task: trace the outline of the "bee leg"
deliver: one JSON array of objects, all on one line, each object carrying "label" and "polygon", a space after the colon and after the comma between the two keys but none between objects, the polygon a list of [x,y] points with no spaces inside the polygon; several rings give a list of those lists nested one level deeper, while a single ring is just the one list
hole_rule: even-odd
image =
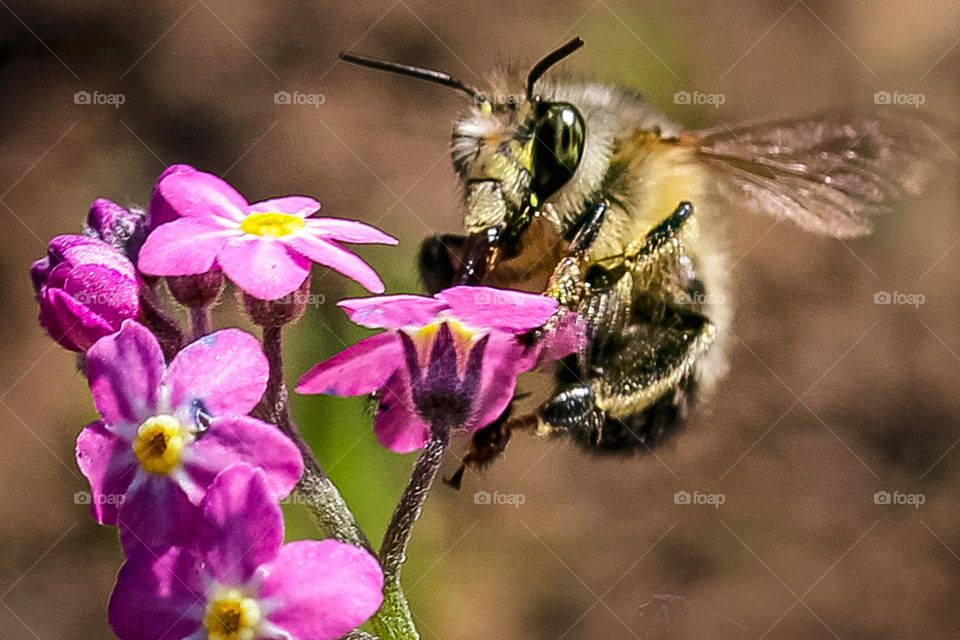
[{"label": "bee leg", "polygon": [[710,348],[715,336],[715,326],[703,314],[672,309],[663,324],[637,323],[629,326],[620,341],[607,345],[591,364],[592,375],[581,380],[581,368],[572,361],[565,361],[566,366],[558,375],[558,388],[553,397],[541,407],[539,431],[544,435],[570,435],[577,442],[593,450],[609,450],[626,451],[650,448],[666,439],[682,422],[696,388],[695,362]]},{"label": "bee leg", "polygon": [[598,235],[604,221],[609,204],[602,200],[581,213],[573,227],[575,232],[571,239],[567,254],[575,256],[580,254],[589,249]]},{"label": "bee leg", "polygon": [[575,308],[583,295],[583,282],[586,263],[586,253],[597,237],[604,221],[609,204],[605,201],[600,201],[583,212],[573,227],[575,231],[565,255],[555,268],[547,288],[546,294],[558,300],[560,304],[568,308]]},{"label": "bee leg", "polygon": [[430,236],[421,243],[418,259],[418,270],[425,290],[431,295],[451,286],[463,262],[463,251],[466,240],[465,236],[452,234]]}]

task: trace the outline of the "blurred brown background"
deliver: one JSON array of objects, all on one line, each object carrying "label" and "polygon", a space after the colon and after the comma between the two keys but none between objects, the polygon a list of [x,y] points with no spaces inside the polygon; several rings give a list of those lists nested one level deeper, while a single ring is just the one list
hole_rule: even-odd
[{"label": "blurred brown background", "polygon": [[[401,237],[400,249],[361,249],[395,292],[417,290],[413,260],[419,238],[434,230],[456,231],[460,218],[446,140],[462,98],[456,92],[337,64],[336,53],[345,49],[441,68],[476,83],[500,61],[529,62],[571,36],[581,34],[589,45],[565,64],[570,70],[638,88],[667,113],[694,128],[795,114],[843,104],[872,108],[877,90],[924,96],[915,116],[952,115],[958,98],[960,5],[950,1],[642,2],[627,0],[468,3],[179,0],[167,2],[61,2],[0,0],[0,306],[4,311],[0,389],[0,638],[49,640],[110,637],[104,606],[121,559],[113,531],[96,526],[73,494],[87,488],[73,461],[73,438],[94,413],[71,356],[50,344],[38,327],[26,269],[54,234],[77,231],[89,202],[100,195],[126,203],[145,203],[155,176],[170,162],[187,162],[226,177],[252,200],[303,192],[323,199],[326,214],[364,218]],[[948,168],[926,195],[882,220],[873,237],[848,243],[806,236],[789,224],[731,214],[729,245],[736,267],[737,317],[730,374],[684,435],[655,457],[597,461],[568,445],[517,436],[504,460],[483,477],[469,476],[461,493],[441,487],[430,497],[404,577],[425,639],[531,638],[956,638],[960,633],[960,432],[959,220],[957,172]],[[372,538],[379,538],[412,462],[377,447],[360,401],[296,398],[294,411]],[[359,336],[332,308],[336,298],[363,293],[342,278],[316,276],[328,301],[299,324],[288,343],[289,380]],[[723,94],[721,107],[676,104],[676,91]],[[873,304],[875,293],[922,294],[922,306]],[[81,92],[123,96],[123,105],[75,103]],[[314,533],[303,514],[290,509],[290,536]],[[316,104],[275,104],[277,91],[297,92]],[[877,491],[885,492],[923,505],[876,504]],[[723,505],[676,504],[675,493],[684,492]],[[478,504],[478,490],[511,504]],[[237,322],[228,297],[220,321]]]}]

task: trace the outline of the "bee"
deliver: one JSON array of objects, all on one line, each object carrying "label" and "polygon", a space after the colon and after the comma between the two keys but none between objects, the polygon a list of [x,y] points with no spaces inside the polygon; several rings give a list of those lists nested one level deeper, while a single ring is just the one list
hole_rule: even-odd
[{"label": "bee", "polygon": [[514,419],[508,413],[475,435],[464,463],[483,466],[502,452],[513,428],[530,427],[543,436],[568,436],[593,451],[646,451],[666,440],[683,423],[696,399],[707,394],[724,372],[732,313],[728,261],[723,249],[724,217],[745,209],[792,222],[808,232],[848,239],[869,233],[872,219],[903,195],[918,193],[942,155],[921,122],[854,113],[832,112],[814,117],[690,132],[663,115],[633,90],[546,72],[585,44],[577,37],[542,58],[526,74],[502,72],[493,76],[487,92],[442,72],[344,53],[344,61],[451,87],[471,100],[452,128],[452,162],[463,189],[465,235],[437,235],[424,240],[418,261],[424,285],[431,293],[454,284],[482,284],[546,293],[585,320],[587,344],[556,369],[554,392],[534,413]]}]

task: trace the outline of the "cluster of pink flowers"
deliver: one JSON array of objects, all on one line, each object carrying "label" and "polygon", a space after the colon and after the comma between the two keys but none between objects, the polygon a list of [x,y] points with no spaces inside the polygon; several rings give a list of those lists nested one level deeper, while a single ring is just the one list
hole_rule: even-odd
[{"label": "cluster of pink flowers", "polygon": [[[331,540],[283,543],[283,520],[278,503],[295,488],[304,470],[303,451],[261,410],[273,371],[259,339],[237,328],[194,332],[194,341],[184,347],[178,322],[165,312],[162,277],[177,300],[207,313],[227,278],[251,301],[268,306],[307,286],[311,263],[325,265],[378,294],[385,288],[375,271],[342,243],[397,243],[393,237],[357,221],[314,217],[321,204],[309,197],[289,196],[251,204],[223,180],[185,165],[173,165],[159,177],[146,213],[102,199],[94,201],[83,234],[58,236],[50,242],[48,255],[30,268],[43,327],[61,346],[78,353],[100,418],[84,428],[76,441],[77,463],[90,484],[93,517],[101,524],[117,527],[126,559],[110,601],[108,619],[120,640],[226,638],[334,639],[374,616],[382,602],[384,577],[378,560],[366,549]],[[380,402],[375,421],[376,436],[384,446],[400,454],[422,449],[434,428],[471,432],[496,420],[512,400],[518,374],[575,351],[580,339],[575,323],[557,321],[557,302],[542,296],[475,287],[454,287],[432,297],[397,295],[345,300],[339,304],[356,324],[384,330],[311,369],[300,381],[297,391],[348,396],[376,394]],[[556,327],[533,341],[520,338],[549,324]]]}]

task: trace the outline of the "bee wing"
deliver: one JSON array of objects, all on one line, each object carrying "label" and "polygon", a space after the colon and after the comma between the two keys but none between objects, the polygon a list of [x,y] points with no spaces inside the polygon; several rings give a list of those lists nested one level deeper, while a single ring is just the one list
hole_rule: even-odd
[{"label": "bee wing", "polygon": [[937,163],[954,160],[936,130],[918,119],[842,112],[831,112],[806,119],[778,121],[732,129],[725,127],[695,133],[699,138],[698,158],[717,175],[721,196],[730,201],[776,217],[790,219],[806,231],[843,238],[864,235],[871,230],[873,216],[884,213],[891,203],[904,195],[918,193],[928,180]]}]

